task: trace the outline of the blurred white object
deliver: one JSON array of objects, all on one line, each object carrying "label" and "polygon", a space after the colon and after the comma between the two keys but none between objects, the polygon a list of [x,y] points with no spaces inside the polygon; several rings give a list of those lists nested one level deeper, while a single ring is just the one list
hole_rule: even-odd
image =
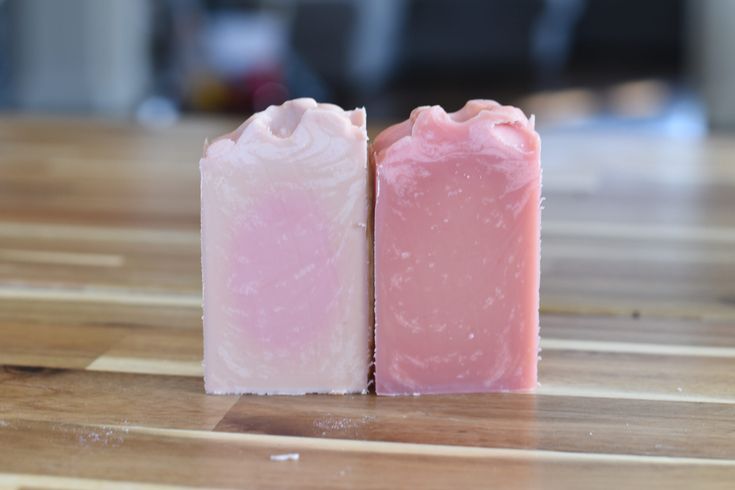
[{"label": "blurred white object", "polygon": [[12,84],[20,109],[48,111],[78,111],[87,110],[110,114],[127,114],[133,111],[145,94],[150,82],[150,29],[151,3],[145,0],[67,0],[62,2],[54,0],[25,0],[14,5],[14,48],[17,62],[12,69]]},{"label": "blurred white object", "polygon": [[164,128],[173,125],[178,121],[180,115],[176,106],[172,100],[166,97],[160,96],[151,96],[143,101],[137,109],[136,114],[136,118],[142,125],[153,128]]},{"label": "blurred white object", "polygon": [[735,55],[735,1],[727,0],[690,0],[688,7],[689,11],[690,33],[689,55],[691,67],[695,74],[704,97],[710,125],[716,127],[735,127]]},{"label": "blurred white object", "polygon": [[354,84],[364,90],[376,92],[383,86],[397,60],[398,51],[396,47],[401,43],[401,30],[406,17],[408,2],[404,0],[378,0],[364,1],[352,0],[357,14],[355,18],[356,26],[352,35],[348,70]]},{"label": "blurred white object", "polygon": [[238,76],[260,67],[277,65],[282,60],[287,37],[284,23],[282,19],[272,14],[265,13],[251,14],[244,14],[227,11],[213,15],[207,29],[205,41],[207,56],[216,72],[228,76]]}]

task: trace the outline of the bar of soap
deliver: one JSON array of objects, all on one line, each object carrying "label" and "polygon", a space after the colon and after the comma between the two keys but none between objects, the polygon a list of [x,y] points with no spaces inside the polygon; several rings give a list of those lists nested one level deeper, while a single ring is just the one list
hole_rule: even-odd
[{"label": "bar of soap", "polygon": [[375,336],[376,388],[379,395],[481,392],[527,390],[537,386],[538,324],[540,265],[540,140],[533,123],[520,110],[491,101],[472,100],[457,112],[448,114],[439,106],[416,108],[407,121],[387,129],[378,136],[370,152],[376,179],[374,266],[376,331]]},{"label": "bar of soap", "polygon": [[209,393],[301,394],[366,392],[371,355],[370,292],[369,283],[367,139],[364,110],[345,111],[334,105],[317,103],[312,99],[297,99],[253,115],[239,129],[208,144],[200,161],[201,197],[205,390]]}]

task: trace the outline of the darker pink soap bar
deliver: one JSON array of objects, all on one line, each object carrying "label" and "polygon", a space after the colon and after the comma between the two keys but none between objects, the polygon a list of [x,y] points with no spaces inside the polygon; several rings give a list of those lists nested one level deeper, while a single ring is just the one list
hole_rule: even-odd
[{"label": "darker pink soap bar", "polygon": [[448,114],[439,106],[421,107],[413,111],[409,120],[381,132],[373,146],[371,155],[376,173],[375,236],[376,389],[379,395],[483,392],[533,389],[537,386],[538,323],[540,264],[540,140],[533,123],[519,109],[476,99],[457,112]]}]

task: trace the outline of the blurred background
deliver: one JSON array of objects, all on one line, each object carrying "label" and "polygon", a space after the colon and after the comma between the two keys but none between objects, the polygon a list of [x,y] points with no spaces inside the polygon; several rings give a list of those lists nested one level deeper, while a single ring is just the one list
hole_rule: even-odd
[{"label": "blurred background", "polygon": [[3,112],[85,114],[136,119],[147,126],[168,126],[191,114],[226,114],[239,117],[294,97],[308,96],[349,107],[366,106],[372,122],[401,120],[416,105],[441,104],[454,111],[468,98],[494,98],[536,114],[542,126],[575,129],[610,127],[692,136],[735,127],[735,0],[272,0],[268,1],[200,0],[0,0],[0,108]]}]

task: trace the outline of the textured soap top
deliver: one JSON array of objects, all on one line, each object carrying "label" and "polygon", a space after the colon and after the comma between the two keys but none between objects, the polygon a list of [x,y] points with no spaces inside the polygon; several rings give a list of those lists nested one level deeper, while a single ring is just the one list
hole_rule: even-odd
[{"label": "textured soap top", "polygon": [[504,106],[492,100],[469,100],[463,108],[455,112],[448,113],[440,106],[422,106],[413,110],[408,120],[390,127],[383,131],[376,139],[373,145],[373,150],[378,157],[376,161],[379,165],[387,160],[380,157],[387,156],[395,148],[411,146],[416,150],[420,150],[424,157],[431,157],[431,154],[445,154],[458,149],[456,142],[461,141],[464,147],[475,153],[485,150],[498,151],[496,141],[511,154],[516,153],[527,154],[539,151],[540,139],[534,129],[534,119],[526,117],[520,109],[510,106]]},{"label": "textured soap top", "polygon": [[366,114],[363,108],[347,111],[336,105],[317,102],[310,98],[301,98],[288,101],[279,106],[270,106],[265,110],[253,115],[234,131],[219,138],[205,145],[204,160],[234,155],[242,158],[253,154],[261,158],[283,159],[284,152],[298,153],[305,149],[316,150],[309,146],[316,143],[319,135],[328,135],[334,137],[331,142],[345,141],[346,139],[367,140],[366,127]]}]

